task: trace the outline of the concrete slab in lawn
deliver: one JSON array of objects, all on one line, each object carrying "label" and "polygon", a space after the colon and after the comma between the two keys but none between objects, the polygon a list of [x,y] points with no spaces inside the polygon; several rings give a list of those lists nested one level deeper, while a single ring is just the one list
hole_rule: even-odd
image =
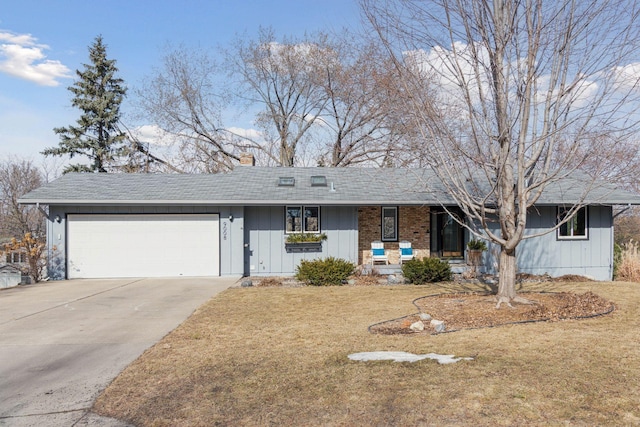
[{"label": "concrete slab in lawn", "polygon": [[190,316],[194,310],[216,294],[234,284],[239,278],[228,278],[192,278],[79,280],[50,282],[13,288],[0,291],[0,425],[15,426],[120,426],[127,425],[116,420],[101,418],[88,411],[99,394],[127,365]]}]

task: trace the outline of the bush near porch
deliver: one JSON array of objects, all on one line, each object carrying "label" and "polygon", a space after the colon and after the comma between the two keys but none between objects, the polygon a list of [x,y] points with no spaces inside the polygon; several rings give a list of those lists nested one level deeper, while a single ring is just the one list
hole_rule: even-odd
[{"label": "bush near porch", "polygon": [[329,257],[325,259],[311,260],[302,260],[296,270],[296,278],[308,285],[317,286],[340,285],[346,282],[350,275],[354,272],[355,268],[354,264],[343,259]]},{"label": "bush near porch", "polygon": [[436,258],[423,258],[422,260],[412,259],[402,264],[402,272],[404,277],[414,284],[420,284],[441,282],[450,281],[452,277],[451,267],[447,261]]}]

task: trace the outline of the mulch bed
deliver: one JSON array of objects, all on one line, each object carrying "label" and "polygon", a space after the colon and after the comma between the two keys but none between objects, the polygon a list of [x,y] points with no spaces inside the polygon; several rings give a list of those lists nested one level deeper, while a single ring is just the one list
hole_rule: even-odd
[{"label": "mulch bed", "polygon": [[[373,333],[392,335],[397,334],[409,334],[416,333],[409,328],[411,324],[420,320],[419,313],[428,313],[434,319],[445,321],[446,332],[452,332],[458,330],[491,327],[509,324],[543,321],[555,321],[593,317],[611,313],[615,307],[613,303],[591,292],[580,294],[565,292],[558,293],[524,293],[518,294],[534,303],[530,305],[520,304],[514,304],[512,309],[504,304],[500,309],[496,309],[496,296],[485,294],[457,293],[442,294],[425,297],[414,300],[414,304],[419,309],[418,313],[372,325],[369,329]],[[434,333],[426,320],[424,333]]]}]

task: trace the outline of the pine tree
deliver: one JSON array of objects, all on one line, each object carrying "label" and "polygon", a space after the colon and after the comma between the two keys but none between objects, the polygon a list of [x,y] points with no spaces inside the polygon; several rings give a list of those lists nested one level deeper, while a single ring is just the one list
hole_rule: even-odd
[{"label": "pine tree", "polygon": [[68,89],[73,93],[72,106],[76,107],[83,112],[77,122],[77,126],[55,128],[54,132],[60,136],[59,146],[45,149],[41,154],[57,156],[69,155],[72,159],[75,155],[87,157],[92,163],[88,164],[77,164],[68,166],[63,172],[106,172],[109,165],[126,150],[125,141],[126,135],[118,129],[118,122],[120,118],[120,105],[126,94],[126,87],[123,85],[124,81],[116,76],[118,70],[115,65],[116,61],[107,59],[106,47],[103,43],[102,36],[97,36],[93,45],[89,47],[90,64],[84,64],[84,71],[75,70],[79,79]]}]

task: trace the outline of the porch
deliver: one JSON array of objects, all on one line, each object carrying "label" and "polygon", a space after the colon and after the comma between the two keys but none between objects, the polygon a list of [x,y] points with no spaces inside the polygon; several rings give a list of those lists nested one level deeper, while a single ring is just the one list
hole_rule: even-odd
[{"label": "porch", "polygon": [[[464,216],[458,208],[451,207],[446,210],[440,207],[428,206],[366,206],[358,208],[358,263],[371,272],[372,250],[372,242],[381,242],[390,265],[376,264],[375,269],[382,274],[394,274],[400,271],[400,242],[410,242],[415,259],[420,259],[433,256],[450,260],[453,273],[462,273],[465,269],[465,256],[466,232],[460,224]],[[452,215],[456,215],[457,219],[453,219]]]}]

